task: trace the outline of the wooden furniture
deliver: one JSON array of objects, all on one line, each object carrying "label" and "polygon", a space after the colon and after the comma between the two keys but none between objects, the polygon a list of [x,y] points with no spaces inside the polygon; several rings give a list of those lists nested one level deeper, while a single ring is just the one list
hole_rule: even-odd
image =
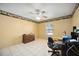
[{"label": "wooden furniture", "polygon": [[35,40],[35,36],[32,34],[23,34],[23,43],[27,43],[32,41]]}]

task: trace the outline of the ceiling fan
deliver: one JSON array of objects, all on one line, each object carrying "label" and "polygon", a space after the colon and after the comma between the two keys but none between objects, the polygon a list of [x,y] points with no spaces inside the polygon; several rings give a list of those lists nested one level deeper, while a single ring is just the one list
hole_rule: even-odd
[{"label": "ceiling fan", "polygon": [[29,13],[32,14],[37,15],[34,17],[38,20],[44,20],[48,17],[46,15],[45,17],[46,11],[41,11],[40,9],[36,9],[33,11]]}]

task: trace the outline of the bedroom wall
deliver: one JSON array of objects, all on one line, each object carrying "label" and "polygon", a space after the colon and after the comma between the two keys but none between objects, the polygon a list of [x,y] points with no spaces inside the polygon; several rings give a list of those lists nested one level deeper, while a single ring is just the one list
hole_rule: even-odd
[{"label": "bedroom wall", "polygon": [[24,20],[18,19],[15,18],[2,15],[0,15],[0,48],[9,46],[14,45],[20,43],[22,43],[22,35],[26,33],[26,34],[33,33],[35,34],[36,38],[38,37],[37,28],[37,24],[35,23]]},{"label": "bedroom wall", "polygon": [[[79,7],[78,7],[73,16],[71,17],[73,18],[68,19],[64,19],[57,21],[52,21],[52,23],[54,26],[54,33],[53,38],[60,38],[64,35],[63,34],[64,29],[67,33],[67,35],[71,35],[70,34],[73,30],[73,26],[75,26],[79,27]],[[45,31],[45,24],[47,23],[43,23],[39,24],[39,32],[38,30],[39,34],[38,37],[41,38],[46,39],[47,37]]]},{"label": "bedroom wall", "polygon": [[[22,35],[26,33],[26,34],[30,33],[34,33],[36,37],[37,38],[46,39],[47,38],[45,30],[45,24],[47,23],[42,23],[38,24],[28,21],[14,18],[2,15],[0,15],[0,48],[9,46],[17,44],[22,43]],[[53,37],[56,38],[61,38],[63,35],[63,31],[66,31],[68,36],[69,35],[70,35],[71,30],[72,32],[72,27],[75,26],[79,26],[79,7],[74,14],[72,18],[68,19],[64,19],[56,21],[52,21],[51,23],[53,24],[54,28],[53,34],[54,33]]]},{"label": "bedroom wall", "polygon": [[[54,29],[53,33],[54,33],[52,37],[56,39],[59,38],[61,38],[63,36],[63,32],[66,31],[68,36],[69,34],[70,36],[71,30],[72,32],[71,21],[72,21],[71,18],[69,19],[64,19],[56,21],[52,21],[51,23],[53,24]],[[38,30],[39,34],[39,38],[46,39],[47,38],[46,34],[45,30],[46,32],[45,25],[47,23],[40,23],[39,26],[39,32]]]},{"label": "bedroom wall", "polygon": [[79,28],[79,7],[78,7],[72,18],[72,26],[78,26]]}]

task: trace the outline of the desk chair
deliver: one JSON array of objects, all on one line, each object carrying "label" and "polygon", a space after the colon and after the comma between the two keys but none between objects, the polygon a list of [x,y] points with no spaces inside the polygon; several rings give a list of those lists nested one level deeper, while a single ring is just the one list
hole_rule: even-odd
[{"label": "desk chair", "polygon": [[49,48],[53,49],[51,50],[53,51],[49,51],[47,52],[52,52],[52,55],[51,56],[55,55],[59,56],[60,54],[61,53],[57,50],[61,50],[61,45],[54,43],[54,40],[50,37],[48,37],[48,43],[47,43]]},{"label": "desk chair", "polygon": [[70,43],[66,43],[66,56],[79,56],[79,42],[68,42]]}]

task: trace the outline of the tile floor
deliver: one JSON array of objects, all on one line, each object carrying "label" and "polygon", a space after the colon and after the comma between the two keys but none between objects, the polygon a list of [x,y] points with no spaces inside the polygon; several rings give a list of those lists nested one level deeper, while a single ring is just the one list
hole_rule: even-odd
[{"label": "tile floor", "polygon": [[48,48],[47,44],[47,40],[41,39],[40,40],[36,40],[29,43],[23,44],[23,43],[9,47],[1,49],[0,50],[0,56],[50,56],[52,54],[47,52],[49,51],[47,50],[51,50],[52,49]]}]

